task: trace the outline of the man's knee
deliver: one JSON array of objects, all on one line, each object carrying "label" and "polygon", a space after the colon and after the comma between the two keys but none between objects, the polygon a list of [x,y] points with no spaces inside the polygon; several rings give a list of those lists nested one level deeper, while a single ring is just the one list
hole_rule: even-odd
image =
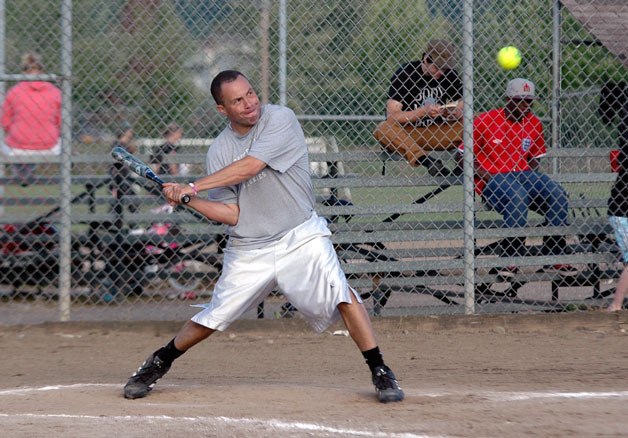
[{"label": "man's knee", "polygon": [[383,146],[389,149],[399,149],[405,141],[406,144],[409,136],[401,125],[394,121],[386,120],[379,123],[373,133],[374,138]]},{"label": "man's knee", "polygon": [[430,135],[430,140],[429,144],[435,149],[450,149],[458,146],[462,142],[463,134],[463,126],[462,122],[455,122],[451,123],[446,123],[433,125],[425,129],[428,131],[425,135]]},{"label": "man's knee", "polygon": [[407,128],[394,121],[385,120],[379,124],[373,133],[374,138],[389,152],[401,154],[412,166],[418,166],[418,159],[426,154],[419,143],[416,142],[411,133],[411,128]]},{"label": "man's knee", "polygon": [[513,222],[517,224],[516,226],[520,226],[525,225],[527,215],[529,207],[526,202],[525,198],[521,197],[516,194],[504,194],[501,196],[492,195],[489,199],[488,205],[495,211],[502,215],[503,218],[509,222]]},{"label": "man's knee", "polygon": [[390,131],[389,125],[389,121],[384,121],[379,123],[373,133],[374,138],[383,145],[387,141],[387,137],[386,133]]}]

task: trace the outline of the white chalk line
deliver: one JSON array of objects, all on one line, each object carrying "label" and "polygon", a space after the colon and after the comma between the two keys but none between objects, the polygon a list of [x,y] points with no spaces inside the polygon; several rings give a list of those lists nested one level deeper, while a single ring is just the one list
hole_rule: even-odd
[{"label": "white chalk line", "polygon": [[[202,422],[212,425],[219,424],[264,427],[268,427],[286,431],[304,431],[376,438],[436,438],[436,436],[420,435],[408,433],[394,433],[376,432],[337,428],[318,424],[298,422],[287,422],[275,419],[235,418],[221,416],[213,417],[176,417],[163,415],[159,416],[102,416],[63,414],[38,414],[32,413],[10,414],[0,413],[0,418],[30,418],[51,419],[56,418],[81,419],[101,421],[106,420],[115,420],[141,422],[161,421]],[[628,399],[628,391],[576,392],[499,392],[489,391],[473,392],[469,391],[451,392],[438,392],[410,391],[406,390],[406,395],[421,397],[468,397],[481,398],[496,402],[513,401],[524,401],[540,399],[565,399],[565,398],[586,400],[595,399]],[[90,387],[101,388],[119,388],[121,384],[105,384],[84,383],[65,385],[50,385],[39,387],[28,387],[0,390],[0,396],[16,396],[69,389],[81,389]]]},{"label": "white chalk line", "polygon": [[581,399],[585,400],[596,399],[611,399],[615,398],[624,399],[628,399],[628,391],[605,391],[600,392],[542,392],[516,393],[487,393],[483,396],[496,401],[523,401],[539,399],[565,398],[572,399]]},{"label": "white chalk line", "polygon": [[[559,392],[555,391],[541,392],[526,392],[508,391],[504,392],[488,391],[481,391],[477,392],[467,391],[445,391],[439,392],[411,391],[404,387],[406,395],[420,397],[428,397],[432,398],[447,397],[469,397],[484,398],[493,401],[522,401],[538,399],[559,399],[564,398],[581,399],[585,400],[590,399],[595,399],[628,398],[628,391],[612,391],[590,392],[586,391],[576,392]],[[58,385],[50,385],[39,387],[25,387],[2,390],[0,390],[0,396],[19,395],[38,392],[44,392],[68,389],[80,389],[90,387],[117,388],[121,388],[121,384],[76,383],[78,384]],[[161,385],[161,387],[173,387],[178,385]]]},{"label": "white chalk line", "polygon": [[[223,416],[213,417],[176,417],[163,415],[159,416],[116,416],[61,414],[38,414],[32,413],[6,414],[0,412],[0,418],[7,418],[52,419],[56,418],[65,419],[78,419],[102,421],[107,420],[133,421],[135,423],[148,423],[156,421],[172,421],[189,422],[197,425],[201,422],[214,426],[218,424],[263,427],[287,431],[301,431],[350,436],[355,436],[371,438],[443,438],[435,435],[420,435],[409,433],[393,433],[377,432],[338,428],[317,424],[298,422],[287,422],[275,419],[266,420],[251,418],[232,418]],[[26,387],[4,390],[0,390],[0,396],[20,396],[35,393],[39,393],[69,389],[81,389],[90,387],[111,388],[120,388],[121,384],[103,384],[85,383],[87,384],[51,385],[39,387]]]},{"label": "white chalk line", "polygon": [[43,392],[67,389],[81,388],[94,387],[118,387],[122,388],[120,384],[104,384],[82,383],[77,384],[63,385],[49,385],[41,387],[26,387],[11,389],[4,390],[0,391],[0,396],[7,395],[19,395],[31,393],[36,392]]},{"label": "white chalk line", "polygon": [[221,416],[215,417],[176,417],[163,415],[159,416],[113,416],[91,415],[53,414],[35,414],[31,413],[13,414],[6,414],[0,413],[0,417],[39,419],[60,419],[108,421],[112,420],[119,421],[131,421],[135,424],[152,423],[159,421],[192,423],[197,427],[201,422],[211,426],[222,424],[232,426],[247,426],[257,428],[268,428],[292,432],[299,431],[314,432],[337,435],[379,438],[440,438],[436,436],[419,435],[408,433],[396,433],[374,432],[337,428],[310,423],[294,422],[287,422],[274,419],[265,420],[250,418],[233,418]]},{"label": "white chalk line", "polygon": [[613,391],[591,392],[584,391],[578,392],[558,392],[554,391],[542,392],[497,392],[493,391],[465,392],[420,392],[410,393],[406,391],[406,395],[435,398],[444,397],[472,397],[478,399],[484,399],[497,402],[520,401],[524,401],[540,399],[579,399],[583,400],[598,399],[611,399],[615,398],[622,399],[628,399],[628,391]]}]

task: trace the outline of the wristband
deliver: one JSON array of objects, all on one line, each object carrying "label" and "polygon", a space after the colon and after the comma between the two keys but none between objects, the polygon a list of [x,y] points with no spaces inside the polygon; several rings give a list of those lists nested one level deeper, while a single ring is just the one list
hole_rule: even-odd
[{"label": "wristband", "polygon": [[198,195],[198,190],[195,184],[194,183],[190,183],[188,184],[192,189],[195,197],[196,196]]}]

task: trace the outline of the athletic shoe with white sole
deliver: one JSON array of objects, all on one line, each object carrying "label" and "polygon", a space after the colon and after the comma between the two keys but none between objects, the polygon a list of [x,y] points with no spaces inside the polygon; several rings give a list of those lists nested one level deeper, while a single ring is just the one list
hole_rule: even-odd
[{"label": "athletic shoe with white sole", "polygon": [[402,401],[404,398],[404,393],[400,387],[392,370],[385,365],[374,368],[372,375],[372,381],[375,386],[378,400],[383,403]]},{"label": "athletic shoe with white sole", "polygon": [[148,357],[138,369],[129,379],[124,388],[124,397],[128,399],[133,399],[145,397],[152,389],[157,381],[167,373],[171,366],[171,364],[167,364],[154,353]]},{"label": "athletic shoe with white sole", "polygon": [[490,271],[491,274],[494,274],[499,276],[503,278],[510,278],[514,277],[521,272],[520,271],[516,266],[507,266],[505,267],[497,268]]}]

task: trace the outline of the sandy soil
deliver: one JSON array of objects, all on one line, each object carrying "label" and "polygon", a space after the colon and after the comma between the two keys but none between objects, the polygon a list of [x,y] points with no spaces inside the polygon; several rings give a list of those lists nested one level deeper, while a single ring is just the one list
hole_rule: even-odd
[{"label": "sandy soil", "polygon": [[350,338],[332,332],[344,329],[339,324],[320,336],[310,331],[301,320],[245,320],[199,345],[180,358],[147,398],[132,401],[122,398],[122,387],[128,377],[149,353],[169,340],[177,332],[181,322],[139,323],[52,323],[28,326],[0,326],[0,344],[3,356],[0,366],[0,427],[3,436],[177,437],[184,436],[235,437],[249,436],[310,437],[328,436],[415,437],[625,436],[628,429],[628,313],[585,312],[569,314],[381,318],[373,321],[386,360],[397,374],[407,396],[404,402],[384,405],[376,402],[368,370]]}]

